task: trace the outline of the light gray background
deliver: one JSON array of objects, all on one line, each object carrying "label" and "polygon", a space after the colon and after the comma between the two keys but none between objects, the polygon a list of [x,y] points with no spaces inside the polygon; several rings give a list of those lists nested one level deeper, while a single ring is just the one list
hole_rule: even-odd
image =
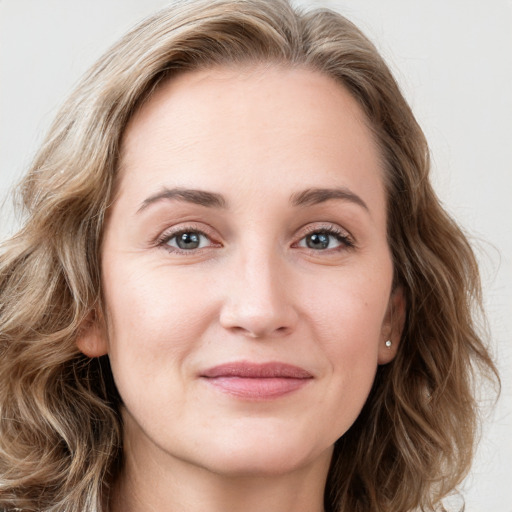
[{"label": "light gray background", "polygon": [[[512,163],[512,0],[321,0],[297,0],[298,4],[332,7],[342,12],[367,33],[388,60],[430,141],[434,166],[434,184],[447,209],[463,224],[473,241],[482,266],[486,302],[490,320],[494,347],[502,373],[503,392],[497,407],[487,420],[474,468],[463,488],[468,512],[512,512]],[[103,51],[137,21],[168,2],[162,0],[0,0],[0,202],[7,198],[8,190],[24,171],[59,105],[81,75]],[[0,239],[16,228],[8,201],[0,213]]]}]

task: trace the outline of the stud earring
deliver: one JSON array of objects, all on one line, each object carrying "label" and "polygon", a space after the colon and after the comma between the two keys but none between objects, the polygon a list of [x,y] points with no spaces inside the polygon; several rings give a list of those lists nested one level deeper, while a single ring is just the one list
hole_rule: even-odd
[{"label": "stud earring", "polygon": [[387,340],[385,343],[385,345],[388,349],[391,348],[392,344],[391,340]]}]

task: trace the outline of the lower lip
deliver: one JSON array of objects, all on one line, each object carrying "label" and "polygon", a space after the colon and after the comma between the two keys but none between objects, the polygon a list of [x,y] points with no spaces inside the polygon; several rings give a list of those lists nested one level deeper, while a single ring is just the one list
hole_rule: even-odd
[{"label": "lower lip", "polygon": [[256,400],[265,400],[274,399],[298,390],[307,384],[312,379],[287,378],[281,377],[259,378],[251,378],[231,376],[206,378],[205,379],[208,383],[223,392],[242,398]]}]

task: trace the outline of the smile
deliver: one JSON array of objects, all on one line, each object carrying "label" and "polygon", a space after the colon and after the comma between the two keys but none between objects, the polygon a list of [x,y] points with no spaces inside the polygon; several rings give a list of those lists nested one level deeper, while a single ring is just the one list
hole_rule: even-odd
[{"label": "smile", "polygon": [[302,368],[284,363],[270,363],[258,364],[246,362],[236,362],[216,366],[201,373],[200,377],[208,383],[221,391],[242,399],[253,400],[267,400],[274,399],[300,389],[313,379],[313,375]]}]

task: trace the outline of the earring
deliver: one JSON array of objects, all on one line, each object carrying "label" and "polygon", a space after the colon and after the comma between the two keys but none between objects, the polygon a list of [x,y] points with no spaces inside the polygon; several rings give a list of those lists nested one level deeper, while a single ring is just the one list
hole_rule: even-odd
[{"label": "earring", "polygon": [[388,349],[391,348],[392,344],[391,340],[387,340],[385,343],[385,345]]}]

